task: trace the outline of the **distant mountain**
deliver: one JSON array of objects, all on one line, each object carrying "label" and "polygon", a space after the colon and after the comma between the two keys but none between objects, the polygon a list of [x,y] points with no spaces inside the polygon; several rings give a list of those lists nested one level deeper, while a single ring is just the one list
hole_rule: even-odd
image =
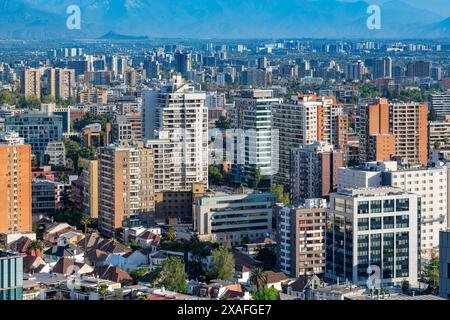
[{"label": "distant mountain", "polygon": [[[393,37],[397,38],[408,37],[450,37],[447,20],[435,13],[417,8],[397,0],[387,2],[381,6],[382,22],[382,30],[369,30],[366,25],[369,3],[364,1],[348,2],[333,0],[187,0],[180,1],[168,0],[79,0],[75,2],[71,0],[0,0],[0,37],[45,39],[52,38],[77,38],[82,37],[99,38],[111,31],[119,35],[159,37],[198,38],[261,38],[284,37],[348,38],[365,37],[370,38]],[[66,8],[76,2],[81,8],[82,23],[81,30],[67,30],[66,25]]]},{"label": "distant mountain", "polygon": [[99,39],[106,40],[147,40],[149,39],[148,36],[133,36],[120,34],[113,32],[108,32],[108,33],[100,37]]}]

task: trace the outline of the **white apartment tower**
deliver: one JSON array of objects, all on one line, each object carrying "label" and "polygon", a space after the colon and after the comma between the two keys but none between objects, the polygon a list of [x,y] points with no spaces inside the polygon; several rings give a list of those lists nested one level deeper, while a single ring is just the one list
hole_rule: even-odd
[{"label": "white apartment tower", "polygon": [[203,183],[208,186],[208,111],[205,105],[206,93],[198,92],[192,84],[183,81],[181,75],[177,74],[172,79],[171,83],[163,89],[144,92],[143,118],[145,138],[151,140],[162,139],[167,141],[164,145],[171,144],[170,157],[171,168],[162,168],[166,173],[178,177],[173,179],[170,190],[190,190],[193,183]]}]

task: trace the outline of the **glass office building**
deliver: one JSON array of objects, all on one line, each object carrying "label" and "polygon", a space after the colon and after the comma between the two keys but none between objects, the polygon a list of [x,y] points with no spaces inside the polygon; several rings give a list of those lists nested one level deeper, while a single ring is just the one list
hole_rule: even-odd
[{"label": "glass office building", "polygon": [[366,286],[369,276],[368,267],[378,267],[380,280],[383,287],[387,287],[401,284],[405,279],[412,285],[417,285],[420,260],[420,230],[421,202],[419,196],[399,189],[387,187],[388,188],[358,189],[346,190],[330,195],[330,208],[327,215],[326,246],[326,277],[333,282],[340,282],[351,281],[358,285]]},{"label": "glass office building", "polygon": [[23,294],[23,260],[22,256],[15,254],[0,251],[0,300],[22,300]]}]

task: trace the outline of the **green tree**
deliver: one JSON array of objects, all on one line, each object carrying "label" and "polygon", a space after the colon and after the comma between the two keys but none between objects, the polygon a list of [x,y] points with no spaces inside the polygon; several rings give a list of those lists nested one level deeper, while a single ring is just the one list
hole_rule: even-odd
[{"label": "green tree", "polygon": [[88,227],[92,222],[92,221],[89,217],[85,216],[81,218],[80,222],[83,227],[84,225],[84,234],[85,238],[84,239],[84,247],[85,253],[87,250],[87,231]]},{"label": "green tree", "polygon": [[271,193],[277,194],[277,196],[278,202],[286,205],[290,203],[290,200],[289,193],[284,192],[284,187],[281,185],[277,184],[273,184],[271,188]]},{"label": "green tree", "polygon": [[221,116],[219,120],[217,121],[216,122],[216,128],[224,130],[231,129],[231,124],[230,120],[225,117]]},{"label": "green tree", "polygon": [[267,271],[270,270],[274,270],[276,266],[276,254],[274,250],[270,248],[266,247],[259,247],[257,253],[256,258],[257,260],[262,262],[263,263],[262,268]]},{"label": "green tree", "polygon": [[66,157],[71,160],[73,164],[73,168],[75,172],[78,172],[79,166],[80,153],[81,149],[80,145],[78,142],[71,139],[64,138],[63,140],[65,147],[66,153]]},{"label": "green tree", "polygon": [[16,105],[17,103],[17,98],[11,91],[5,90],[1,92],[0,93],[0,105]]},{"label": "green tree", "polygon": [[233,255],[231,251],[224,246],[212,251],[212,258],[210,274],[210,279],[223,280],[227,281],[232,279],[235,273],[235,260]]},{"label": "green tree", "polygon": [[38,240],[34,240],[32,241],[31,241],[27,248],[31,253],[31,254],[36,256],[42,253],[43,247],[44,249],[42,241]]},{"label": "green tree", "polygon": [[271,288],[264,288],[256,292],[252,295],[253,300],[262,301],[266,301],[277,300],[279,299],[279,295],[278,291],[274,288],[273,287]]},{"label": "green tree", "polygon": [[56,103],[56,101],[55,97],[50,95],[45,95],[47,96],[43,96],[41,100],[43,102],[41,103],[47,104],[52,103]]},{"label": "green tree", "polygon": [[101,298],[101,299],[105,300],[105,299],[110,293],[108,285],[104,284],[102,284],[97,288],[97,292]]},{"label": "green tree", "polygon": [[148,268],[142,267],[131,271],[130,274],[130,275],[135,281],[145,276],[148,272]]},{"label": "green tree", "polygon": [[263,288],[267,285],[267,276],[262,267],[257,267],[253,269],[253,270],[250,278],[253,284],[256,285],[258,291]]},{"label": "green tree", "polygon": [[209,165],[208,170],[209,181],[213,184],[220,184],[223,182],[224,178],[224,177],[220,170],[216,167],[212,165]]},{"label": "green tree", "polygon": [[429,262],[424,265],[422,281],[423,282],[427,285],[427,288],[426,288],[424,293],[437,295],[439,290],[439,257],[435,256],[433,256]]},{"label": "green tree", "polygon": [[173,228],[171,227],[164,233],[163,238],[164,236],[164,240],[171,242],[175,241],[177,236],[176,230]]},{"label": "green tree", "polygon": [[257,167],[255,171],[255,177],[254,181],[255,189],[258,189],[262,179],[261,168]]},{"label": "green tree", "polygon": [[157,270],[154,277],[153,284],[159,286],[164,286],[167,290],[176,292],[181,293],[187,293],[187,275],[184,269],[184,264],[181,258],[177,257],[171,256],[163,262],[161,268]]}]

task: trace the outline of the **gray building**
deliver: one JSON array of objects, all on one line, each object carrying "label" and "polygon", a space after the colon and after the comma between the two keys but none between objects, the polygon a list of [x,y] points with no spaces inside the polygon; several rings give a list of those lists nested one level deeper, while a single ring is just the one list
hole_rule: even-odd
[{"label": "gray building", "polygon": [[446,299],[450,299],[450,230],[445,231],[441,231],[440,233],[439,246],[440,244],[439,253],[440,251],[439,260],[439,296]]},{"label": "gray building", "polygon": [[43,159],[48,143],[54,141],[62,141],[63,121],[62,116],[52,115],[45,113],[26,113],[17,116],[6,118],[5,123],[5,129],[8,131],[14,131],[19,133],[20,137],[24,138],[26,143],[32,145],[32,153]]}]

